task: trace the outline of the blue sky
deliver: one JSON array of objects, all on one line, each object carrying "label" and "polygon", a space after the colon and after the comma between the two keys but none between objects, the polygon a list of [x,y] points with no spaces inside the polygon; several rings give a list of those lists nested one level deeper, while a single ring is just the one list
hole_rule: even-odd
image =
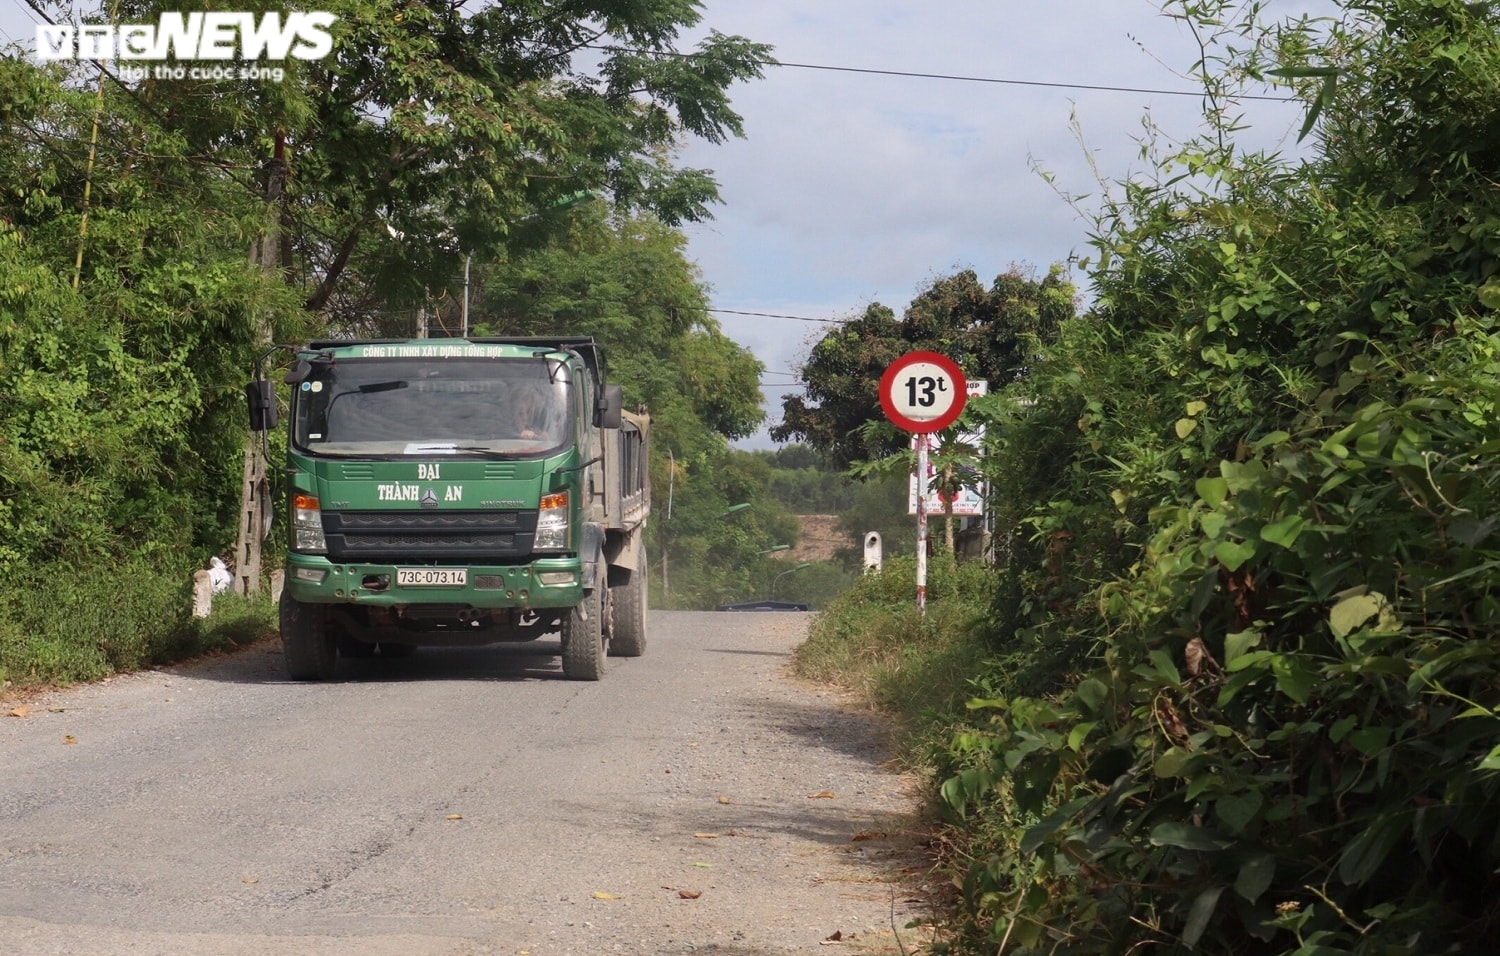
[{"label": "blue sky", "polygon": [[[931,279],[970,267],[987,283],[1014,263],[1043,269],[1072,255],[1089,256],[1088,223],[1058,192],[1089,195],[1080,208],[1094,209],[1101,188],[1089,166],[1109,181],[1146,168],[1139,155],[1145,115],[1171,137],[1187,137],[1201,129],[1200,97],[877,75],[786,66],[731,91],[747,137],[721,145],[691,143],[680,156],[682,164],[715,170],[724,202],[710,223],[689,227],[689,256],[697,262],[716,309],[834,319],[855,316],[876,300],[899,312]],[[1198,56],[1193,35],[1147,0],[953,0],[918,5],[898,0],[706,0],[702,26],[772,44],[781,63],[1036,82],[1196,92],[1186,73]],[[780,398],[811,343],[828,325],[719,311],[721,326],[767,364],[765,395],[771,423],[779,418]],[[1251,142],[1292,147],[1303,115],[1300,104],[1250,103]],[[764,432],[741,447],[773,447]],[[1307,5],[1271,2],[1272,9]]]}]

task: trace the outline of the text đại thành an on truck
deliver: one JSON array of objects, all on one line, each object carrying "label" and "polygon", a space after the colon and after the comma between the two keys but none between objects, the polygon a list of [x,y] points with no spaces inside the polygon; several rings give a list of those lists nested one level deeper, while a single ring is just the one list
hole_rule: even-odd
[{"label": "text \u0111\u1ea1i th\u00e0nh an on truck", "polygon": [[[400,655],[422,645],[463,645],[525,640],[560,631],[563,673],[573,679],[598,680],[609,656],[640,656],[646,644],[645,525],[649,510],[649,417],[623,411],[620,388],[606,384],[599,348],[589,337],[315,341],[299,348],[284,381],[291,387],[285,473],[288,540],[279,624],[288,674],[298,680],[328,680],[341,656]],[[261,376],[247,387],[252,429],[275,428],[279,405],[273,384]]]}]

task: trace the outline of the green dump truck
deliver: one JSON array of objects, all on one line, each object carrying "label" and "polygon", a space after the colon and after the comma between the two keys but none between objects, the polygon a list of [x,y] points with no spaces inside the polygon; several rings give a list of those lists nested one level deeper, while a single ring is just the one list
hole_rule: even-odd
[{"label": "green dump truck", "polygon": [[[562,671],[569,679],[598,680],[609,656],[640,656],[646,645],[645,526],[650,509],[648,416],[623,411],[620,388],[605,384],[603,360],[589,337],[503,338],[315,341],[299,348],[284,381],[291,387],[286,464],[287,557],[280,606],[280,629],[288,675],[297,680],[328,680],[339,657],[404,655],[417,647],[529,640],[560,631]],[[273,384],[260,374],[247,388],[252,429],[275,427],[279,405]]]}]

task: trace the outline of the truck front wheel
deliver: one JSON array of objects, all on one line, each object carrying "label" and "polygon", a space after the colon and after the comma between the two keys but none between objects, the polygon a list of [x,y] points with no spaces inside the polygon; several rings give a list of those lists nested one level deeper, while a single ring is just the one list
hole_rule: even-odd
[{"label": "truck front wheel", "polygon": [[563,674],[568,679],[598,681],[605,671],[606,634],[603,624],[604,600],[603,580],[601,575],[600,585],[587,593],[579,606],[570,609],[563,615],[561,633]]},{"label": "truck front wheel", "polygon": [[288,589],[282,591],[279,607],[279,621],[285,665],[289,678],[300,681],[327,680],[333,676],[337,657],[337,639],[328,626],[326,611],[323,605],[301,603],[295,600]]}]

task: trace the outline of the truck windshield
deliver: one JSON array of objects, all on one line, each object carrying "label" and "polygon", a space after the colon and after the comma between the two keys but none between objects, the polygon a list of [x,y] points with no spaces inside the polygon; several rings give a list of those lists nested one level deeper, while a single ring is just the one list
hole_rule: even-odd
[{"label": "truck windshield", "polygon": [[573,440],[569,368],[555,361],[538,358],[468,359],[357,359],[314,363],[312,374],[293,389],[293,446],[310,453],[335,456],[382,457],[484,454],[505,457],[532,457],[558,450]]}]

